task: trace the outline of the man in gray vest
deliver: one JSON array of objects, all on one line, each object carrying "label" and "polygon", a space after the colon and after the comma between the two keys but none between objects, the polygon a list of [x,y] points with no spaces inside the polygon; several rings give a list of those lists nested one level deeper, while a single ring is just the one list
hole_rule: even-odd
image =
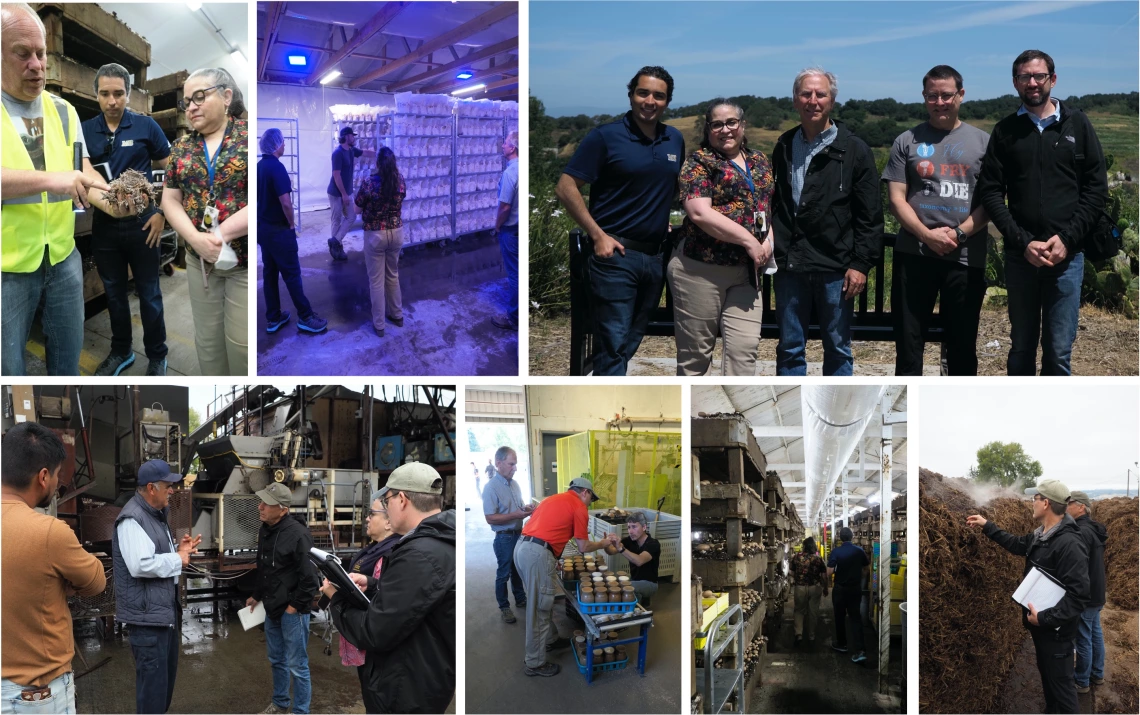
[{"label": "man in gray vest", "polygon": [[169,524],[169,500],[174,484],[182,479],[165,461],[155,459],[145,463],[138,469],[136,493],[120,512],[112,539],[112,550],[117,620],[129,626],[129,639],[136,669],[136,704],[138,713],[165,713],[169,708],[174,688],[181,637],[181,610],[178,591],[179,578],[202,538],[183,536],[176,548]]}]

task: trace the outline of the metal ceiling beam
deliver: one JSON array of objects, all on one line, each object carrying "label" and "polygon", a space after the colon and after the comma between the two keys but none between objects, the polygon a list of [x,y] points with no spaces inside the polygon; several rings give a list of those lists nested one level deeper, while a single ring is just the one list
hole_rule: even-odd
[{"label": "metal ceiling beam", "polygon": [[327,58],[305,79],[304,84],[312,85],[351,54],[356,49],[386,26],[410,4],[410,2],[389,2],[378,12],[369,19],[366,24],[357,31],[350,40],[340,47],[332,56]]},{"label": "metal ceiling beam", "polygon": [[507,73],[518,69],[518,59],[500,65],[483,70],[475,70],[473,77],[466,80],[451,80],[418,90],[422,93],[440,93],[445,94],[462,87],[474,83],[481,82],[490,77],[501,76]]},{"label": "metal ceiling beam", "polygon": [[372,71],[350,83],[348,87],[356,89],[405,67],[422,57],[487,29],[497,23],[518,13],[518,4],[514,2],[504,2],[485,13],[450,31],[425,42],[412,53]]},{"label": "metal ceiling beam", "polygon": [[261,44],[258,60],[258,80],[264,80],[269,52],[276,41],[281,19],[283,17],[286,3],[282,2],[270,2],[268,5],[266,38]]},{"label": "metal ceiling beam", "polygon": [[436,67],[413,77],[388,85],[387,90],[391,92],[398,92],[420,83],[448,73],[455,70],[464,68],[471,63],[482,60],[518,47],[518,36],[504,41],[472,51],[462,58],[448,64]]}]

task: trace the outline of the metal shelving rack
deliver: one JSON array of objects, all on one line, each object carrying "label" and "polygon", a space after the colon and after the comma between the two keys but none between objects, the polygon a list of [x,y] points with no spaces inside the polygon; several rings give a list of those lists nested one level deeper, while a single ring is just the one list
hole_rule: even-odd
[{"label": "metal shelving rack", "polygon": [[[744,669],[745,636],[744,629],[745,623],[741,606],[737,604],[732,606],[712,623],[707,631],[696,635],[707,639],[703,651],[704,660],[703,667],[696,668],[696,680],[701,693],[705,713],[716,715],[722,712],[735,693],[738,712],[744,712],[744,690],[745,686]],[[716,668],[714,664],[735,643],[736,647],[734,653],[735,666],[731,668]]]},{"label": "metal shelving rack", "polygon": [[280,158],[286,169],[291,179],[292,189],[292,202],[295,215],[295,226],[298,231],[301,227],[300,174],[299,136],[299,123],[297,118],[258,117],[258,127],[263,133],[266,129],[275,127],[281,130],[285,144],[285,151]]}]

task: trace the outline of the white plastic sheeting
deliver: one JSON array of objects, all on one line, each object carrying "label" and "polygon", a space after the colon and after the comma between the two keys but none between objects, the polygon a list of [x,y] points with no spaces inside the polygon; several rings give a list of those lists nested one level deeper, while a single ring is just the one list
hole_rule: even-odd
[{"label": "white plastic sheeting", "polygon": [[[259,118],[294,118],[298,119],[300,166],[300,200],[302,212],[328,209],[327,187],[331,178],[331,157],[334,137],[338,129],[333,123],[328,109],[333,105],[346,104],[355,105],[362,104],[385,107],[395,106],[393,94],[324,87],[307,87],[278,84],[258,84],[257,113]],[[275,125],[271,122],[259,121],[258,132]]]},{"label": "white plastic sheeting", "polygon": [[803,523],[814,522],[827,496],[833,493],[836,482],[852,456],[870,420],[876,414],[886,386],[818,386],[804,385],[801,391],[804,438],[803,442],[806,489],[806,510]]}]

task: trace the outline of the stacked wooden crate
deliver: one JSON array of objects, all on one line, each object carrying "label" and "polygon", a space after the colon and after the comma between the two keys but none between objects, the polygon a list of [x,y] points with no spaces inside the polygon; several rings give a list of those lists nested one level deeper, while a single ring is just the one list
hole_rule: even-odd
[{"label": "stacked wooden crate", "polygon": [[183,70],[147,81],[147,89],[152,99],[152,111],[151,116],[158,124],[168,139],[172,142],[191,131],[185,112],[178,109],[178,101],[183,95],[183,87],[189,75],[189,71]]}]

